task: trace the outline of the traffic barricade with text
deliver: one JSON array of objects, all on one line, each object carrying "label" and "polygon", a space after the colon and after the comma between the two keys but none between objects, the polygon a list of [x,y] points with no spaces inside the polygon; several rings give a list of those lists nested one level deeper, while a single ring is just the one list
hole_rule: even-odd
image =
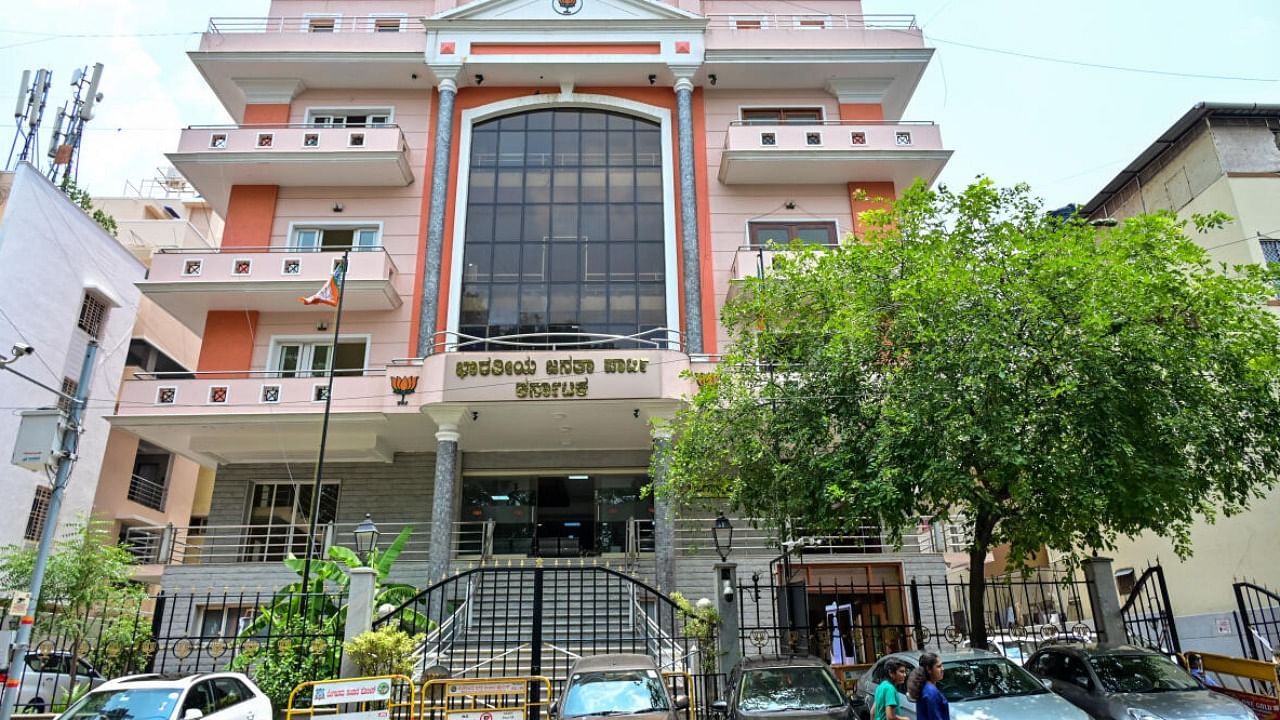
[{"label": "traffic barricade with text", "polygon": [[1254,660],[1209,653],[1188,652],[1183,655],[1183,667],[1191,667],[1193,658],[1198,657],[1203,670],[1203,682],[1211,690],[1225,694],[1245,704],[1262,720],[1280,720],[1280,665]]},{"label": "traffic barricade with text", "polygon": [[677,698],[683,696],[688,699],[686,708],[677,710],[679,716],[685,720],[697,720],[695,697],[695,688],[692,676],[688,672],[672,671],[662,673],[668,691],[673,701],[678,702]]},{"label": "traffic barricade with text", "polygon": [[416,720],[417,702],[417,691],[410,677],[400,675],[377,676],[304,682],[295,687],[289,697],[284,720]]},{"label": "traffic barricade with text", "polygon": [[423,683],[420,693],[420,710],[417,720],[540,720],[547,717],[547,709],[552,703],[552,686],[549,678],[542,676],[524,676],[520,677],[478,678],[463,679],[455,678],[430,679]]}]

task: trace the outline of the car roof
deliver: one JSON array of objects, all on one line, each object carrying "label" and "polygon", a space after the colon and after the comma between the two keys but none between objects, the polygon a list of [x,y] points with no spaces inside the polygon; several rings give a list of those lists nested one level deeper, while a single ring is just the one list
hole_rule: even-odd
[{"label": "car roof", "polygon": [[641,654],[625,654],[619,653],[581,657],[574,665],[571,671],[572,673],[616,669],[647,669],[656,670],[656,663],[651,657]]},{"label": "car roof", "polygon": [[815,656],[807,655],[770,655],[768,656],[755,656],[743,660],[739,665],[739,669],[744,670],[765,667],[827,667],[827,662]]},{"label": "car roof", "polygon": [[178,689],[185,689],[202,680],[219,677],[232,677],[242,680],[248,679],[242,674],[238,673],[222,672],[218,673],[198,673],[182,676],[165,675],[160,673],[140,674],[116,678],[108,681],[94,689],[101,690],[119,689],[123,687],[135,688]]},{"label": "car roof", "polygon": [[[948,662],[967,661],[985,659],[997,659],[1004,658],[1001,654],[982,649],[960,648],[951,650],[941,650],[935,652],[944,664]],[[920,656],[927,652],[935,651],[923,651],[918,649],[893,653],[885,656],[907,661],[914,665],[918,665]]]}]

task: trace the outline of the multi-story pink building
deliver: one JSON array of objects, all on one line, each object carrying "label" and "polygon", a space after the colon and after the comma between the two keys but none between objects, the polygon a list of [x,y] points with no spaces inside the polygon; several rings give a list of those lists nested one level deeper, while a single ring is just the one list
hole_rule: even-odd
[{"label": "multi-story pink building", "polygon": [[[710,517],[673,517],[640,490],[664,470],[650,465],[663,425],[695,388],[689,374],[711,368],[727,339],[716,318],[736,279],[765,270],[771,240],[833,244],[859,232],[857,213],[921,177],[932,182],[950,155],[933,123],[903,120],[903,112],[932,55],[911,15],[864,15],[858,0],[672,0],[274,0],[266,18],[213,19],[191,59],[238,124],[187,128],[170,159],[226,220],[218,250],[156,255],[141,290],[204,338],[194,375],[141,374],[126,383],[115,423],[153,444],[218,469],[206,526],[165,531],[166,585],[271,585],[292,576],[275,561],[305,547],[328,367],[336,366],[316,543],[348,542],[351,528],[370,512],[385,538],[408,524],[416,530],[399,572],[422,586],[469,562],[629,562],[664,590],[711,591]],[[942,563],[932,531],[894,549],[873,530],[829,544],[826,559],[851,575],[896,579]],[[347,250],[350,262],[337,348],[332,309],[297,302],[318,289]],[[734,557],[764,572],[777,548],[739,521]],[[392,390],[399,377],[417,385],[403,400]]]}]

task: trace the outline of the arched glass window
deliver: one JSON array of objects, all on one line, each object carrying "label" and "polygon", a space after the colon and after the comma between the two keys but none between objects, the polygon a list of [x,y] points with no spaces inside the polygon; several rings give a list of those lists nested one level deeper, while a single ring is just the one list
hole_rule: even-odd
[{"label": "arched glass window", "polygon": [[[540,110],[479,122],[473,127],[463,262],[459,332],[481,338],[544,333],[544,337],[525,339],[528,343],[548,345],[574,340],[577,333],[632,335],[667,326],[665,249],[660,125],[654,122],[605,111],[569,108]],[[476,343],[463,349],[500,349],[504,346]],[[611,342],[594,347],[633,347],[632,342]]]}]

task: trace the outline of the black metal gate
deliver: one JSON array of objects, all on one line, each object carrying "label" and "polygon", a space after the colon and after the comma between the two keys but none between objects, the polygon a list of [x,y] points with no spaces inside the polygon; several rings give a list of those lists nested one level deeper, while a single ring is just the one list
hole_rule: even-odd
[{"label": "black metal gate", "polygon": [[1128,642],[1158,650],[1166,654],[1181,653],[1181,647],[1162,567],[1158,564],[1147,568],[1135,583],[1121,609],[1121,613]]},{"label": "black metal gate", "polygon": [[716,638],[699,632],[698,626],[671,598],[629,575],[604,567],[482,567],[444,579],[374,621],[375,628],[390,624],[421,637],[416,670],[429,677],[511,677],[537,675],[549,677],[557,695],[573,662],[582,656],[612,653],[637,653],[652,656],[663,671],[689,673],[694,679],[693,695],[701,706],[719,697]]},{"label": "black metal gate", "polygon": [[1242,648],[1250,658],[1257,660],[1271,661],[1280,656],[1280,594],[1257,584],[1242,581],[1233,584],[1237,605]]}]

